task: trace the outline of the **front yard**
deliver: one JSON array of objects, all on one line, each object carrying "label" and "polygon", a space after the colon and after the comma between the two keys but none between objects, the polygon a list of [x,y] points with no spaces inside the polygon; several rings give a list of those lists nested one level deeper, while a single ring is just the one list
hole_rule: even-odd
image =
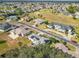
[{"label": "front yard", "polygon": [[28,38],[24,37],[20,37],[16,39],[19,43],[19,45],[30,45],[32,43]]}]

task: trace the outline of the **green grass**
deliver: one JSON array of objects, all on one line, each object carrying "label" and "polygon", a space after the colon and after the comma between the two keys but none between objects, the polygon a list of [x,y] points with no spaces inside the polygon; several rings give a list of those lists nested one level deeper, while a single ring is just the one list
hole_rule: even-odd
[{"label": "green grass", "polygon": [[7,47],[7,44],[5,43],[1,44],[0,45],[0,51]]},{"label": "green grass", "polygon": [[75,51],[77,49],[75,47],[68,43],[67,44],[66,46],[72,51]]},{"label": "green grass", "polygon": [[77,34],[79,35],[79,26],[75,26],[77,27],[74,27]]},{"label": "green grass", "polygon": [[50,13],[51,12],[52,14],[52,9],[43,9],[38,12],[41,12],[42,14],[46,13]]},{"label": "green grass", "polygon": [[8,45],[7,45],[5,40],[0,39],[0,54],[1,54],[5,52],[6,52],[6,51],[8,47]]},{"label": "green grass", "polygon": [[35,12],[30,13],[29,16],[32,17],[39,18],[41,17],[37,15],[40,14],[52,13],[52,9],[43,9]]},{"label": "green grass", "polygon": [[[48,20],[50,22],[57,22],[68,25],[72,25],[76,26],[79,25],[79,20],[76,20],[71,17],[63,15],[64,14],[59,13],[55,14],[56,13],[52,13],[52,9],[43,9],[35,12],[29,13],[29,17],[41,18],[45,20]],[[41,16],[38,15],[43,15]]]},{"label": "green grass", "polygon": [[47,29],[47,25],[46,24],[42,24],[40,25],[39,23],[38,28],[43,30],[46,29]]},{"label": "green grass", "polygon": [[1,54],[5,53],[8,49],[9,48],[7,44],[8,43],[1,43],[0,46],[0,54]]},{"label": "green grass", "polygon": [[31,44],[31,41],[28,39],[24,37],[20,37],[16,39],[21,42],[22,45],[26,45]]},{"label": "green grass", "polygon": [[78,37],[74,40],[79,43],[79,26],[75,27],[74,26],[77,36]]}]

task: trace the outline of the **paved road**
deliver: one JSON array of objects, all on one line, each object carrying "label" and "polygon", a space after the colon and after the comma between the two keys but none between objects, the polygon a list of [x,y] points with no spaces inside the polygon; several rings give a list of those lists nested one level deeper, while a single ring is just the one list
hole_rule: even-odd
[{"label": "paved road", "polygon": [[[44,34],[47,34],[48,36],[53,36],[55,39],[57,39],[57,40],[64,40],[65,42],[69,42],[70,44],[74,45],[74,46],[79,48],[79,44],[69,41],[69,39],[67,37],[64,37],[60,35],[57,35],[57,34],[53,33],[52,34],[48,32],[37,28],[37,27],[35,27],[29,24],[29,23],[13,23],[14,25],[18,25],[19,26],[19,25],[25,25],[30,28],[37,31],[37,32],[43,32]],[[18,25],[18,24],[20,24]]]}]

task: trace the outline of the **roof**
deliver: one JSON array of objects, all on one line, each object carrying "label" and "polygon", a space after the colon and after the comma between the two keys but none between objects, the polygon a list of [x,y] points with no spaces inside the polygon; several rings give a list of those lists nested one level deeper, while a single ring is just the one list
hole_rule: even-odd
[{"label": "roof", "polygon": [[15,19],[16,21],[17,17],[18,16],[8,16],[7,19]]},{"label": "roof", "polygon": [[71,26],[66,25],[58,23],[55,23],[55,22],[48,25],[52,26],[56,25],[61,27],[61,29],[66,30],[73,30],[73,27]]},{"label": "roof", "polygon": [[75,15],[79,15],[79,12],[76,12]]},{"label": "roof", "polygon": [[50,39],[42,37],[36,34],[33,34],[27,37],[32,41],[32,42],[36,44],[36,45],[40,43],[40,44],[47,43],[47,41]]},{"label": "roof", "polygon": [[42,19],[35,19],[34,21],[38,24],[43,23],[45,21]]},{"label": "roof", "polygon": [[23,26],[20,27],[12,30],[10,31],[13,32],[17,34],[22,34],[20,33],[25,34],[30,31],[28,29],[30,28]]},{"label": "roof", "polygon": [[31,37],[32,39],[35,38],[38,40],[43,39],[44,40],[48,40],[48,39],[40,36],[36,34],[33,34],[28,37]]},{"label": "roof", "polygon": [[11,24],[7,23],[0,23],[0,29],[5,30],[11,27]]}]

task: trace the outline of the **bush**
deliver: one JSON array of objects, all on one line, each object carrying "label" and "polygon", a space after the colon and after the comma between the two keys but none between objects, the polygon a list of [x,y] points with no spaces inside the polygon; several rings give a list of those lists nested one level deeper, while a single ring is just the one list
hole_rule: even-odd
[{"label": "bush", "polygon": [[18,8],[15,10],[15,14],[18,15],[22,15],[23,13],[22,9],[20,8]]},{"label": "bush", "polygon": [[75,6],[70,5],[67,9],[68,12],[71,13],[75,13],[77,11],[77,7]]},{"label": "bush", "polygon": [[48,24],[48,20],[45,20],[44,23],[47,24]]},{"label": "bush", "polygon": [[52,37],[48,38],[54,43],[58,43],[59,41]]},{"label": "bush", "polygon": [[6,41],[4,40],[0,40],[0,44],[6,43]]}]

